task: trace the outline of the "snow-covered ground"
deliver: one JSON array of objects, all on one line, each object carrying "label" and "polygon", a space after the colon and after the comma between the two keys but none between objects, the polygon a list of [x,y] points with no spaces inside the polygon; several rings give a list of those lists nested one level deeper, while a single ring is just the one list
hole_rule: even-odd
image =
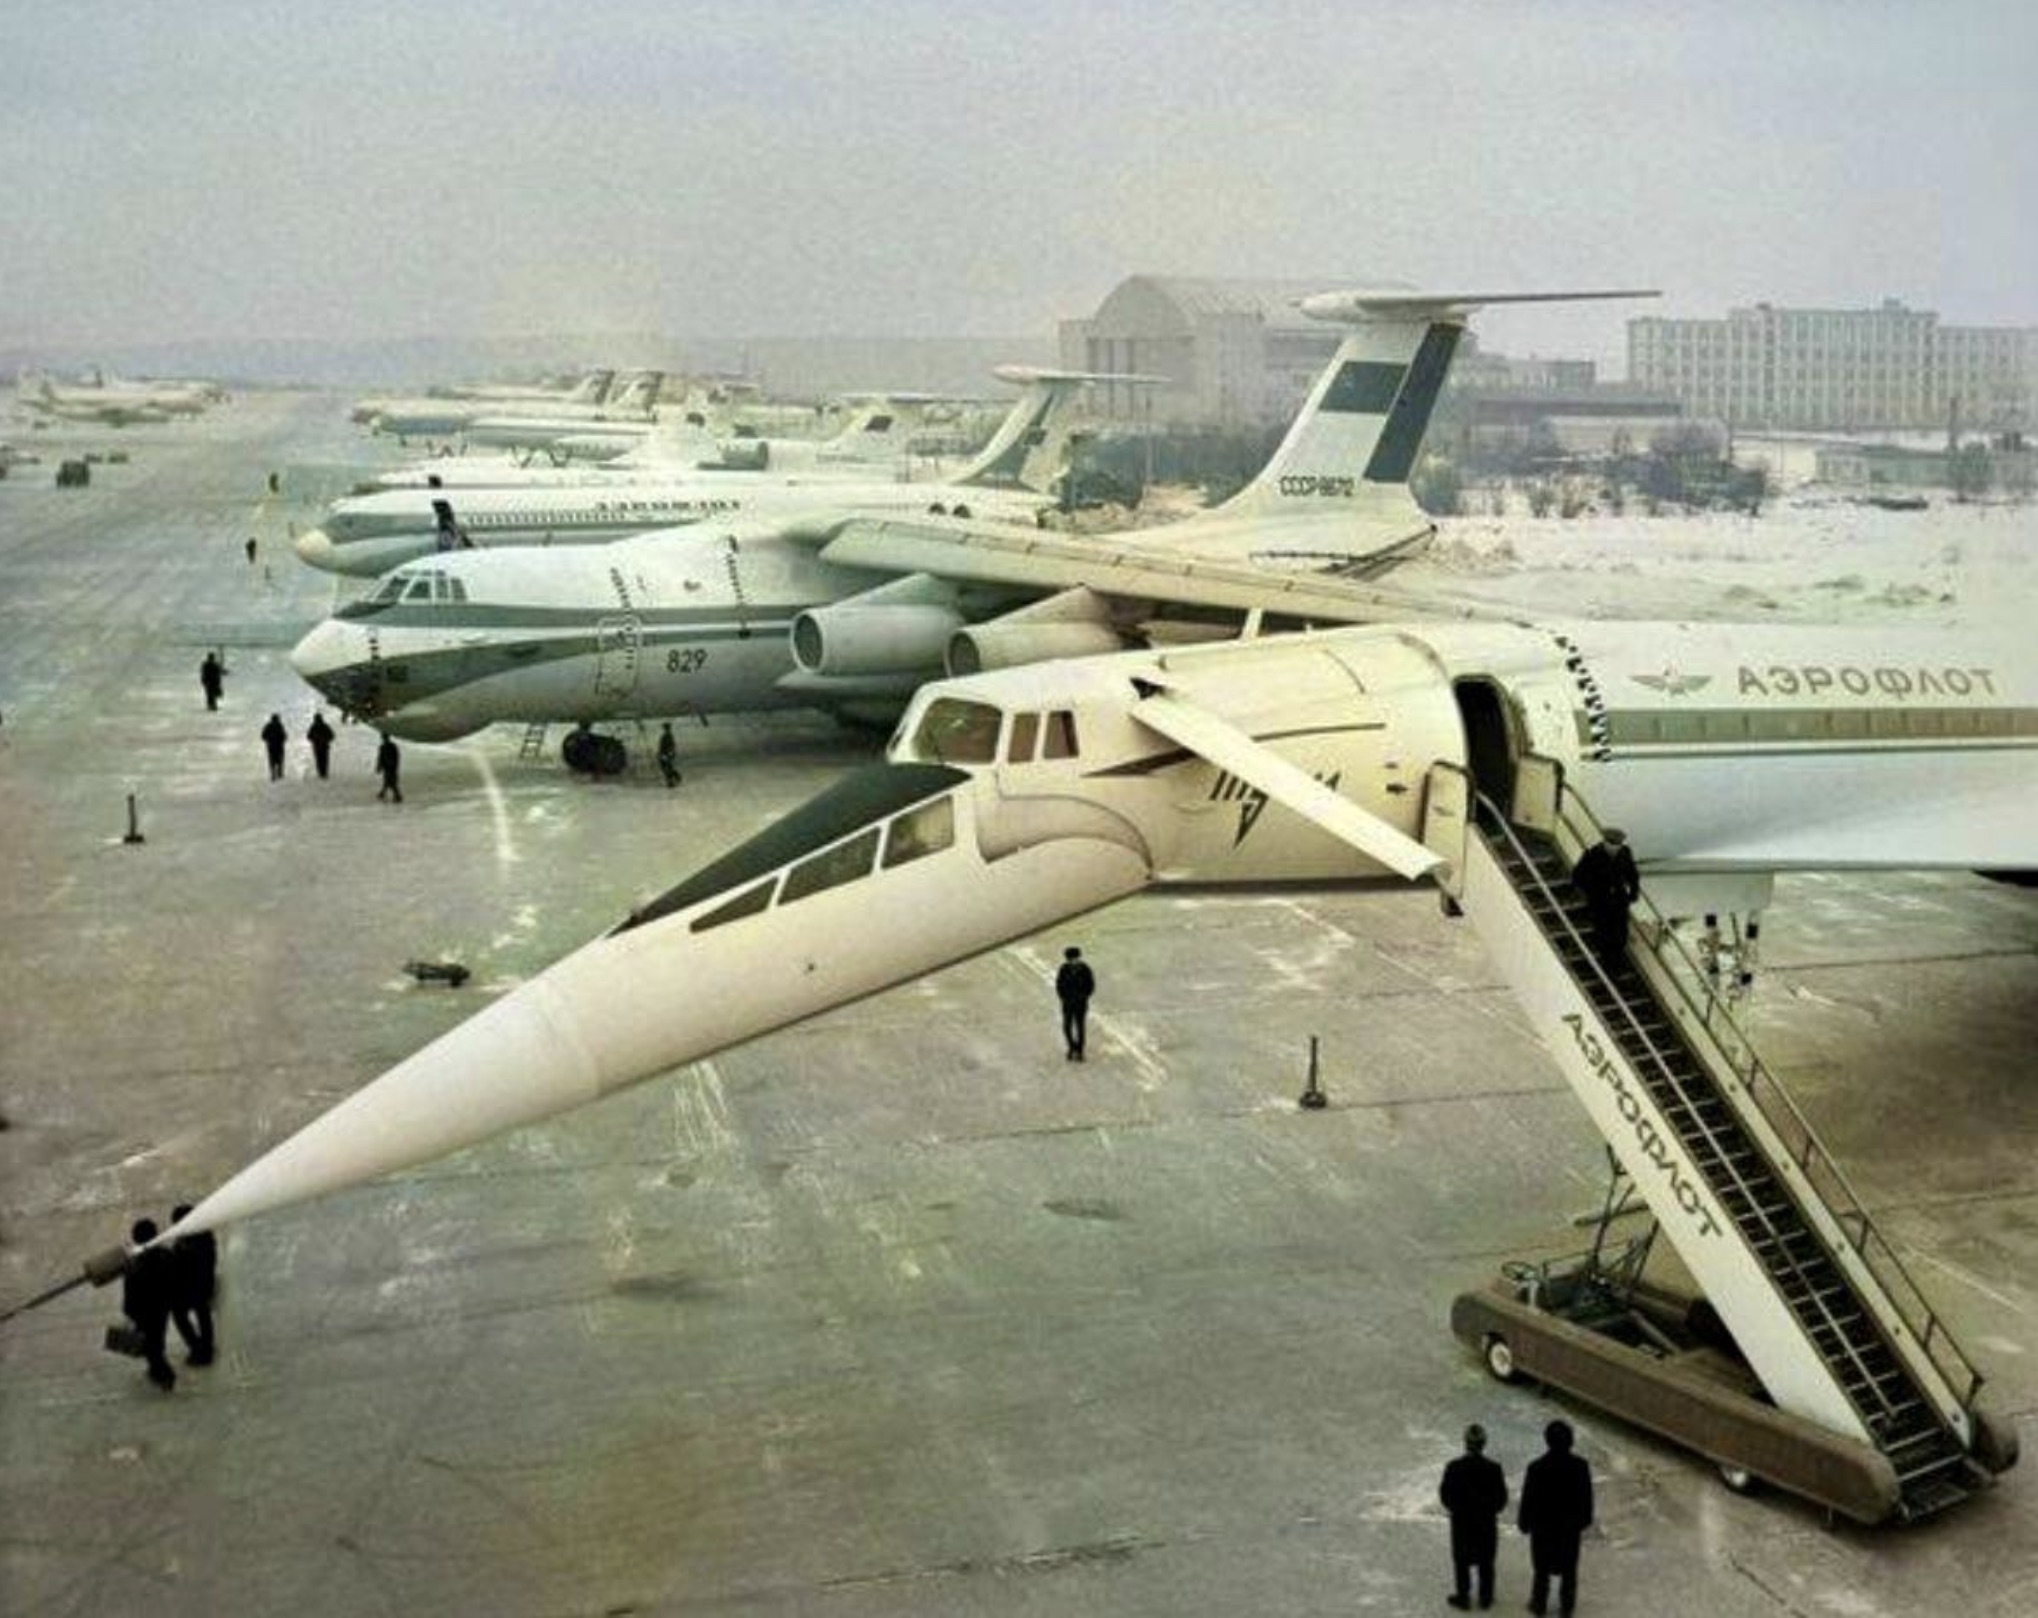
[{"label": "snow-covered ground", "polygon": [[1467,517],[1443,519],[1433,545],[1386,581],[1399,591],[1435,591],[1463,601],[1514,608],[1536,616],[1936,624],[2018,627],[2038,608],[2038,505],[1960,505],[1947,501],[1920,512],[1890,512],[1806,491],[1768,505],[1758,517],[1724,513],[1685,516]]}]

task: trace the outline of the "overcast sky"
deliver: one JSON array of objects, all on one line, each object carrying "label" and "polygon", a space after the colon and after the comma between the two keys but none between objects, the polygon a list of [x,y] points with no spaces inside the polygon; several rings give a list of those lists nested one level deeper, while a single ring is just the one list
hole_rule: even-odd
[{"label": "overcast sky", "polygon": [[[1893,295],[1955,323],[2037,324],[2038,7],[2027,0],[1401,1],[1256,6],[1195,0],[842,0],[430,0],[429,4],[271,0],[11,0],[0,8],[0,146],[7,196],[0,236],[0,348],[246,336],[329,339],[641,331],[683,335],[1017,335],[1086,313],[1127,273],[1388,279],[1459,290],[1660,285],[1662,313],[1712,315],[1752,301],[1855,306]],[[1479,324],[1486,343],[1511,352],[1619,352],[1622,311],[1494,312]]]}]

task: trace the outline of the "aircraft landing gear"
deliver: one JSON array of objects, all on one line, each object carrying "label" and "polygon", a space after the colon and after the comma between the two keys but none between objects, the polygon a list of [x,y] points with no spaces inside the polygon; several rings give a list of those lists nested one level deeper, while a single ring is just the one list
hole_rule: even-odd
[{"label": "aircraft landing gear", "polygon": [[583,725],[568,733],[561,746],[561,758],[568,768],[578,773],[599,777],[619,776],[627,768],[628,758],[627,749],[620,739],[595,733],[587,726]]}]

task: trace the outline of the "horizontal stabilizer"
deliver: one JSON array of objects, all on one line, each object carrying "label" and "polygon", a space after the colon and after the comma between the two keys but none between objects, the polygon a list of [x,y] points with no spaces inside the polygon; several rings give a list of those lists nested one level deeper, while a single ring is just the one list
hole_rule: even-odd
[{"label": "horizontal stabilizer", "polygon": [[1446,863],[1441,856],[1368,811],[1351,802],[1237,728],[1182,699],[1162,692],[1139,701],[1130,711],[1136,720],[1265,793],[1268,799],[1287,808],[1404,878],[1417,880]]},{"label": "horizontal stabilizer", "polygon": [[1456,319],[1487,305],[1659,298],[1658,289],[1620,289],[1522,293],[1451,293],[1385,289],[1376,291],[1350,290],[1318,294],[1299,300],[1297,307],[1308,317],[1331,322],[1355,323],[1378,319]]}]

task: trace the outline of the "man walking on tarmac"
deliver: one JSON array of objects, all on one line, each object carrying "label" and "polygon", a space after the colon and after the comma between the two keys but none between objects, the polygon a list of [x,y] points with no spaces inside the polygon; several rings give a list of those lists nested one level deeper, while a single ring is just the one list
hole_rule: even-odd
[{"label": "man walking on tarmac", "polygon": [[1096,983],[1092,969],[1082,960],[1080,949],[1071,945],[1065,949],[1063,963],[1056,972],[1055,989],[1060,1005],[1067,1060],[1077,1062],[1085,1061],[1086,1018],[1088,1004],[1095,991]]},{"label": "man walking on tarmac", "polygon": [[270,781],[281,781],[284,777],[284,761],[287,738],[287,732],[278,714],[272,713],[260,733],[267,755]]},{"label": "man walking on tarmac", "polygon": [[381,736],[376,755],[376,769],[382,782],[378,795],[378,800],[390,799],[399,804],[403,801],[399,780],[401,756],[397,743],[385,733]]},{"label": "man walking on tarmac", "polygon": [[306,734],[312,752],[316,773],[319,779],[329,779],[331,750],[335,737],[335,733],[320,711],[316,711]]},{"label": "man walking on tarmac", "polygon": [[155,1221],[145,1218],[133,1222],[131,1240],[136,1250],[129,1259],[122,1280],[122,1310],[141,1336],[149,1380],[166,1392],[174,1389],[176,1377],[165,1355],[165,1342],[173,1288],[170,1253],[147,1245],[159,1234]]}]

